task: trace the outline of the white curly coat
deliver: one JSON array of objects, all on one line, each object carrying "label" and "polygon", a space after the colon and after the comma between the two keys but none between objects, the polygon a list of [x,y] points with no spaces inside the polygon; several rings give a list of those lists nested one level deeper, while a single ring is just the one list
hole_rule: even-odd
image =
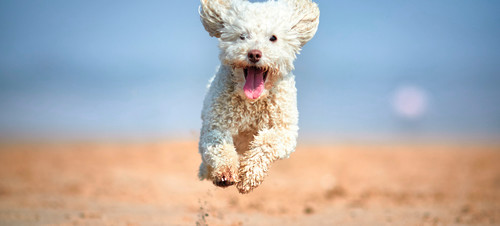
[{"label": "white curly coat", "polygon": [[[309,0],[283,0],[253,3],[242,0],[201,0],[200,15],[202,23],[211,36],[217,37],[219,41],[221,63],[216,74],[211,80],[204,102],[202,113],[203,123],[200,136],[199,149],[202,159],[198,178],[212,180],[215,185],[224,187],[236,184],[240,193],[247,193],[262,183],[271,164],[278,159],[288,158],[295,149],[298,132],[298,116],[293,62],[300,50],[315,34],[319,21],[319,10],[316,4]],[[251,98],[244,94],[247,69],[252,67],[265,73],[256,76],[263,78],[263,90]],[[258,50],[261,54],[257,62],[250,60],[250,50]]]}]

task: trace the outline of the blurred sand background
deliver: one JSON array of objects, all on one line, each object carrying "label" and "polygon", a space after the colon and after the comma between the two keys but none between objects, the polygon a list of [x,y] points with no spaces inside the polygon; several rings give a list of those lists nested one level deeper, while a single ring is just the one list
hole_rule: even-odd
[{"label": "blurred sand background", "polygon": [[144,143],[54,143],[2,144],[0,154],[0,225],[496,225],[500,224],[500,146],[490,145],[389,144],[367,145],[354,144],[322,145],[306,144],[300,145],[290,159],[280,161],[274,164],[265,182],[250,194],[241,196],[234,187],[224,189],[213,186],[211,182],[198,180],[196,176],[200,159],[195,141],[168,141]]}]

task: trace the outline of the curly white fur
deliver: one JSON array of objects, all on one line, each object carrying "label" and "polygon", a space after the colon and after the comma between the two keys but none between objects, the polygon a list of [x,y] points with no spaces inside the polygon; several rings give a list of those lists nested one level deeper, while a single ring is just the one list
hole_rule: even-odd
[{"label": "curly white fur", "polygon": [[[295,150],[298,128],[298,113],[294,75],[290,72],[294,69],[293,62],[300,50],[315,34],[319,21],[319,8],[310,0],[284,0],[253,3],[242,0],[201,0],[200,15],[202,23],[210,35],[219,38],[221,67],[211,81],[205,99],[202,114],[203,123],[200,136],[199,149],[202,159],[199,174],[200,179],[212,180],[216,185],[224,187],[237,183],[238,190],[242,193],[247,193],[262,183],[272,162],[288,157]],[[254,75],[264,81],[262,91],[251,98],[244,93],[248,68],[253,68],[261,74]],[[257,61],[249,59],[251,50],[259,50],[261,55]]]}]

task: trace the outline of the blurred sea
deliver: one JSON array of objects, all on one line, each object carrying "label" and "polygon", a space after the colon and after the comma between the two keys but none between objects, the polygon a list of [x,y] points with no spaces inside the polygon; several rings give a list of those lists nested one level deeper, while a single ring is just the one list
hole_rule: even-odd
[{"label": "blurred sea", "polygon": [[[105,1],[43,1],[7,0],[0,3],[0,138],[71,139],[161,139],[167,137],[195,137],[201,125],[200,113],[206,85],[219,62],[217,40],[209,36],[199,21],[197,1]],[[500,140],[500,34],[500,3],[493,1],[416,1],[408,2],[380,1],[374,2],[317,0],[321,13],[320,26],[315,38],[304,47],[296,62],[301,139],[350,140]]]}]

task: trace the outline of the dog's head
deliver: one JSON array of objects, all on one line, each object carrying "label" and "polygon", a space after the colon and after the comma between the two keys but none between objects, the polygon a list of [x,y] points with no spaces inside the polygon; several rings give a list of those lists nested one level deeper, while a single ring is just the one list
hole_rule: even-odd
[{"label": "dog's head", "polygon": [[316,4],[309,0],[283,0],[253,3],[243,0],[201,0],[200,15],[202,23],[210,35],[219,38],[220,59],[223,64],[232,67],[233,80],[236,84],[235,90],[245,96],[250,100],[256,100],[266,95],[276,82],[294,69],[293,62],[300,50],[314,35],[317,29],[319,21],[319,10]]}]

